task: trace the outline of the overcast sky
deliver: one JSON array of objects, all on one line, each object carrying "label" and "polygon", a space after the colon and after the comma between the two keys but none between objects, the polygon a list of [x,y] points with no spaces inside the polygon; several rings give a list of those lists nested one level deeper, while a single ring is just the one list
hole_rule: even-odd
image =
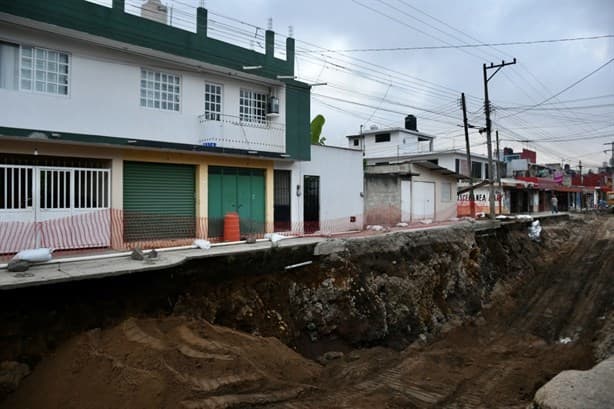
[{"label": "overcast sky", "polygon": [[[311,117],[323,113],[327,121],[323,132],[328,144],[346,146],[346,135],[358,133],[361,124],[367,127],[402,126],[405,113],[417,115],[419,130],[436,136],[435,149],[465,146],[459,100],[461,91],[467,95],[470,121],[475,126],[484,126],[482,64],[517,58],[518,64],[504,67],[489,83],[490,100],[495,107],[493,129],[499,129],[502,147],[537,149],[539,162],[566,162],[575,167],[580,159],[586,165],[596,167],[609,158],[604,143],[614,141],[614,61],[557,97],[548,99],[614,58],[614,38],[527,45],[368,52],[323,52],[322,48],[330,50],[435,46],[544,40],[593,36],[614,35],[614,0],[463,0],[327,0],[298,1],[288,0],[207,0],[205,4],[210,13],[210,36],[228,40],[259,49],[261,31],[250,25],[266,28],[268,19],[273,18],[273,30],[284,36],[288,34],[288,26],[293,26],[298,51],[296,64],[298,79],[309,83],[328,82],[312,89]],[[181,8],[201,3],[196,0],[166,0],[176,11],[176,19],[183,16]],[[485,153],[485,137],[472,131],[471,140],[474,151]],[[224,17],[232,17],[248,25]],[[530,107],[545,100],[539,107]]]}]

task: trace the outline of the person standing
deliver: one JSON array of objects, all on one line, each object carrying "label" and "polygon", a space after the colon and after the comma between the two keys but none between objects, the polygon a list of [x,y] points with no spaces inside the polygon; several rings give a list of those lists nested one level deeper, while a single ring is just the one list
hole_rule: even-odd
[{"label": "person standing", "polygon": [[554,194],[553,193],[551,200],[551,209],[553,214],[556,213],[558,213],[558,199],[556,195]]}]

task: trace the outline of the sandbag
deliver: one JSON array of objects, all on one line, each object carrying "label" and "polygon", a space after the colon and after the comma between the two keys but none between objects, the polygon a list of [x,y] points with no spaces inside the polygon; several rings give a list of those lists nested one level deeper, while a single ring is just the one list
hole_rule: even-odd
[{"label": "sandbag", "polygon": [[540,234],[542,230],[539,220],[534,220],[529,228],[529,231],[528,236],[534,241],[539,242],[540,240]]},{"label": "sandbag", "polygon": [[207,250],[211,248],[211,243],[207,240],[201,239],[197,239],[192,243],[196,246],[201,249],[205,249]]},{"label": "sandbag", "polygon": [[27,261],[32,263],[39,262],[43,262],[51,260],[54,249],[46,248],[39,248],[35,249],[31,249],[23,250],[17,253],[13,258],[13,260],[22,260]]}]

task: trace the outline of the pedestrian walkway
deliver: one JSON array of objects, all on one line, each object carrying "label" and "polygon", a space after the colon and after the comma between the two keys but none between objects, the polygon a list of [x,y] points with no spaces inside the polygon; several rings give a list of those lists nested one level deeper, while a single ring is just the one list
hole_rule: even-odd
[{"label": "pedestrian walkway", "polygon": [[[267,240],[262,240],[252,244],[243,243],[214,245],[209,249],[194,248],[178,250],[158,251],[158,256],[154,258],[147,257],[149,251],[144,252],[146,256],[144,260],[133,260],[130,256],[130,252],[113,253],[86,257],[75,257],[59,258],[46,263],[36,264],[30,267],[27,272],[19,273],[12,273],[0,268],[0,290],[4,290],[41,285],[56,284],[65,282],[116,276],[166,269],[179,266],[190,260],[211,257],[233,255],[270,249],[273,244]],[[319,238],[290,238],[279,241],[277,246],[282,247],[313,245],[325,239]]]},{"label": "pedestrian walkway", "polygon": [[[255,243],[250,244],[243,242],[213,244],[211,248],[206,250],[197,248],[163,249],[158,251],[158,256],[154,258],[147,257],[143,260],[133,260],[130,256],[130,252],[116,252],[109,250],[79,257],[69,256],[56,257],[52,261],[33,265],[26,272],[20,273],[7,272],[6,265],[0,267],[0,290],[5,290],[44,285],[56,284],[74,281],[126,275],[142,272],[162,270],[179,266],[191,260],[234,255],[269,250],[273,245],[269,240],[259,240]],[[394,228],[383,231],[375,231],[367,230],[351,233],[346,233],[334,236],[340,238],[356,238],[393,232],[439,229],[445,229],[464,222],[471,226],[475,231],[486,230],[499,227],[503,223],[514,223],[518,220],[510,220],[492,221],[485,219],[471,223],[461,220],[453,223],[412,226],[404,228]],[[313,237],[290,237],[281,240],[275,244],[279,248],[301,246],[314,246],[318,243],[329,239],[333,236],[317,236]],[[566,213],[551,214],[547,212],[530,215],[535,218],[568,217]]]}]

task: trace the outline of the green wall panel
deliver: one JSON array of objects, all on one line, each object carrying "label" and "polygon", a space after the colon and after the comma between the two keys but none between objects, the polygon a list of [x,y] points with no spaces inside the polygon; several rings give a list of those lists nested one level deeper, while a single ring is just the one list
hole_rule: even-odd
[{"label": "green wall panel", "polygon": [[307,86],[299,86],[291,84],[287,84],[286,91],[286,152],[294,159],[310,161],[311,146],[310,127],[310,88]]}]

